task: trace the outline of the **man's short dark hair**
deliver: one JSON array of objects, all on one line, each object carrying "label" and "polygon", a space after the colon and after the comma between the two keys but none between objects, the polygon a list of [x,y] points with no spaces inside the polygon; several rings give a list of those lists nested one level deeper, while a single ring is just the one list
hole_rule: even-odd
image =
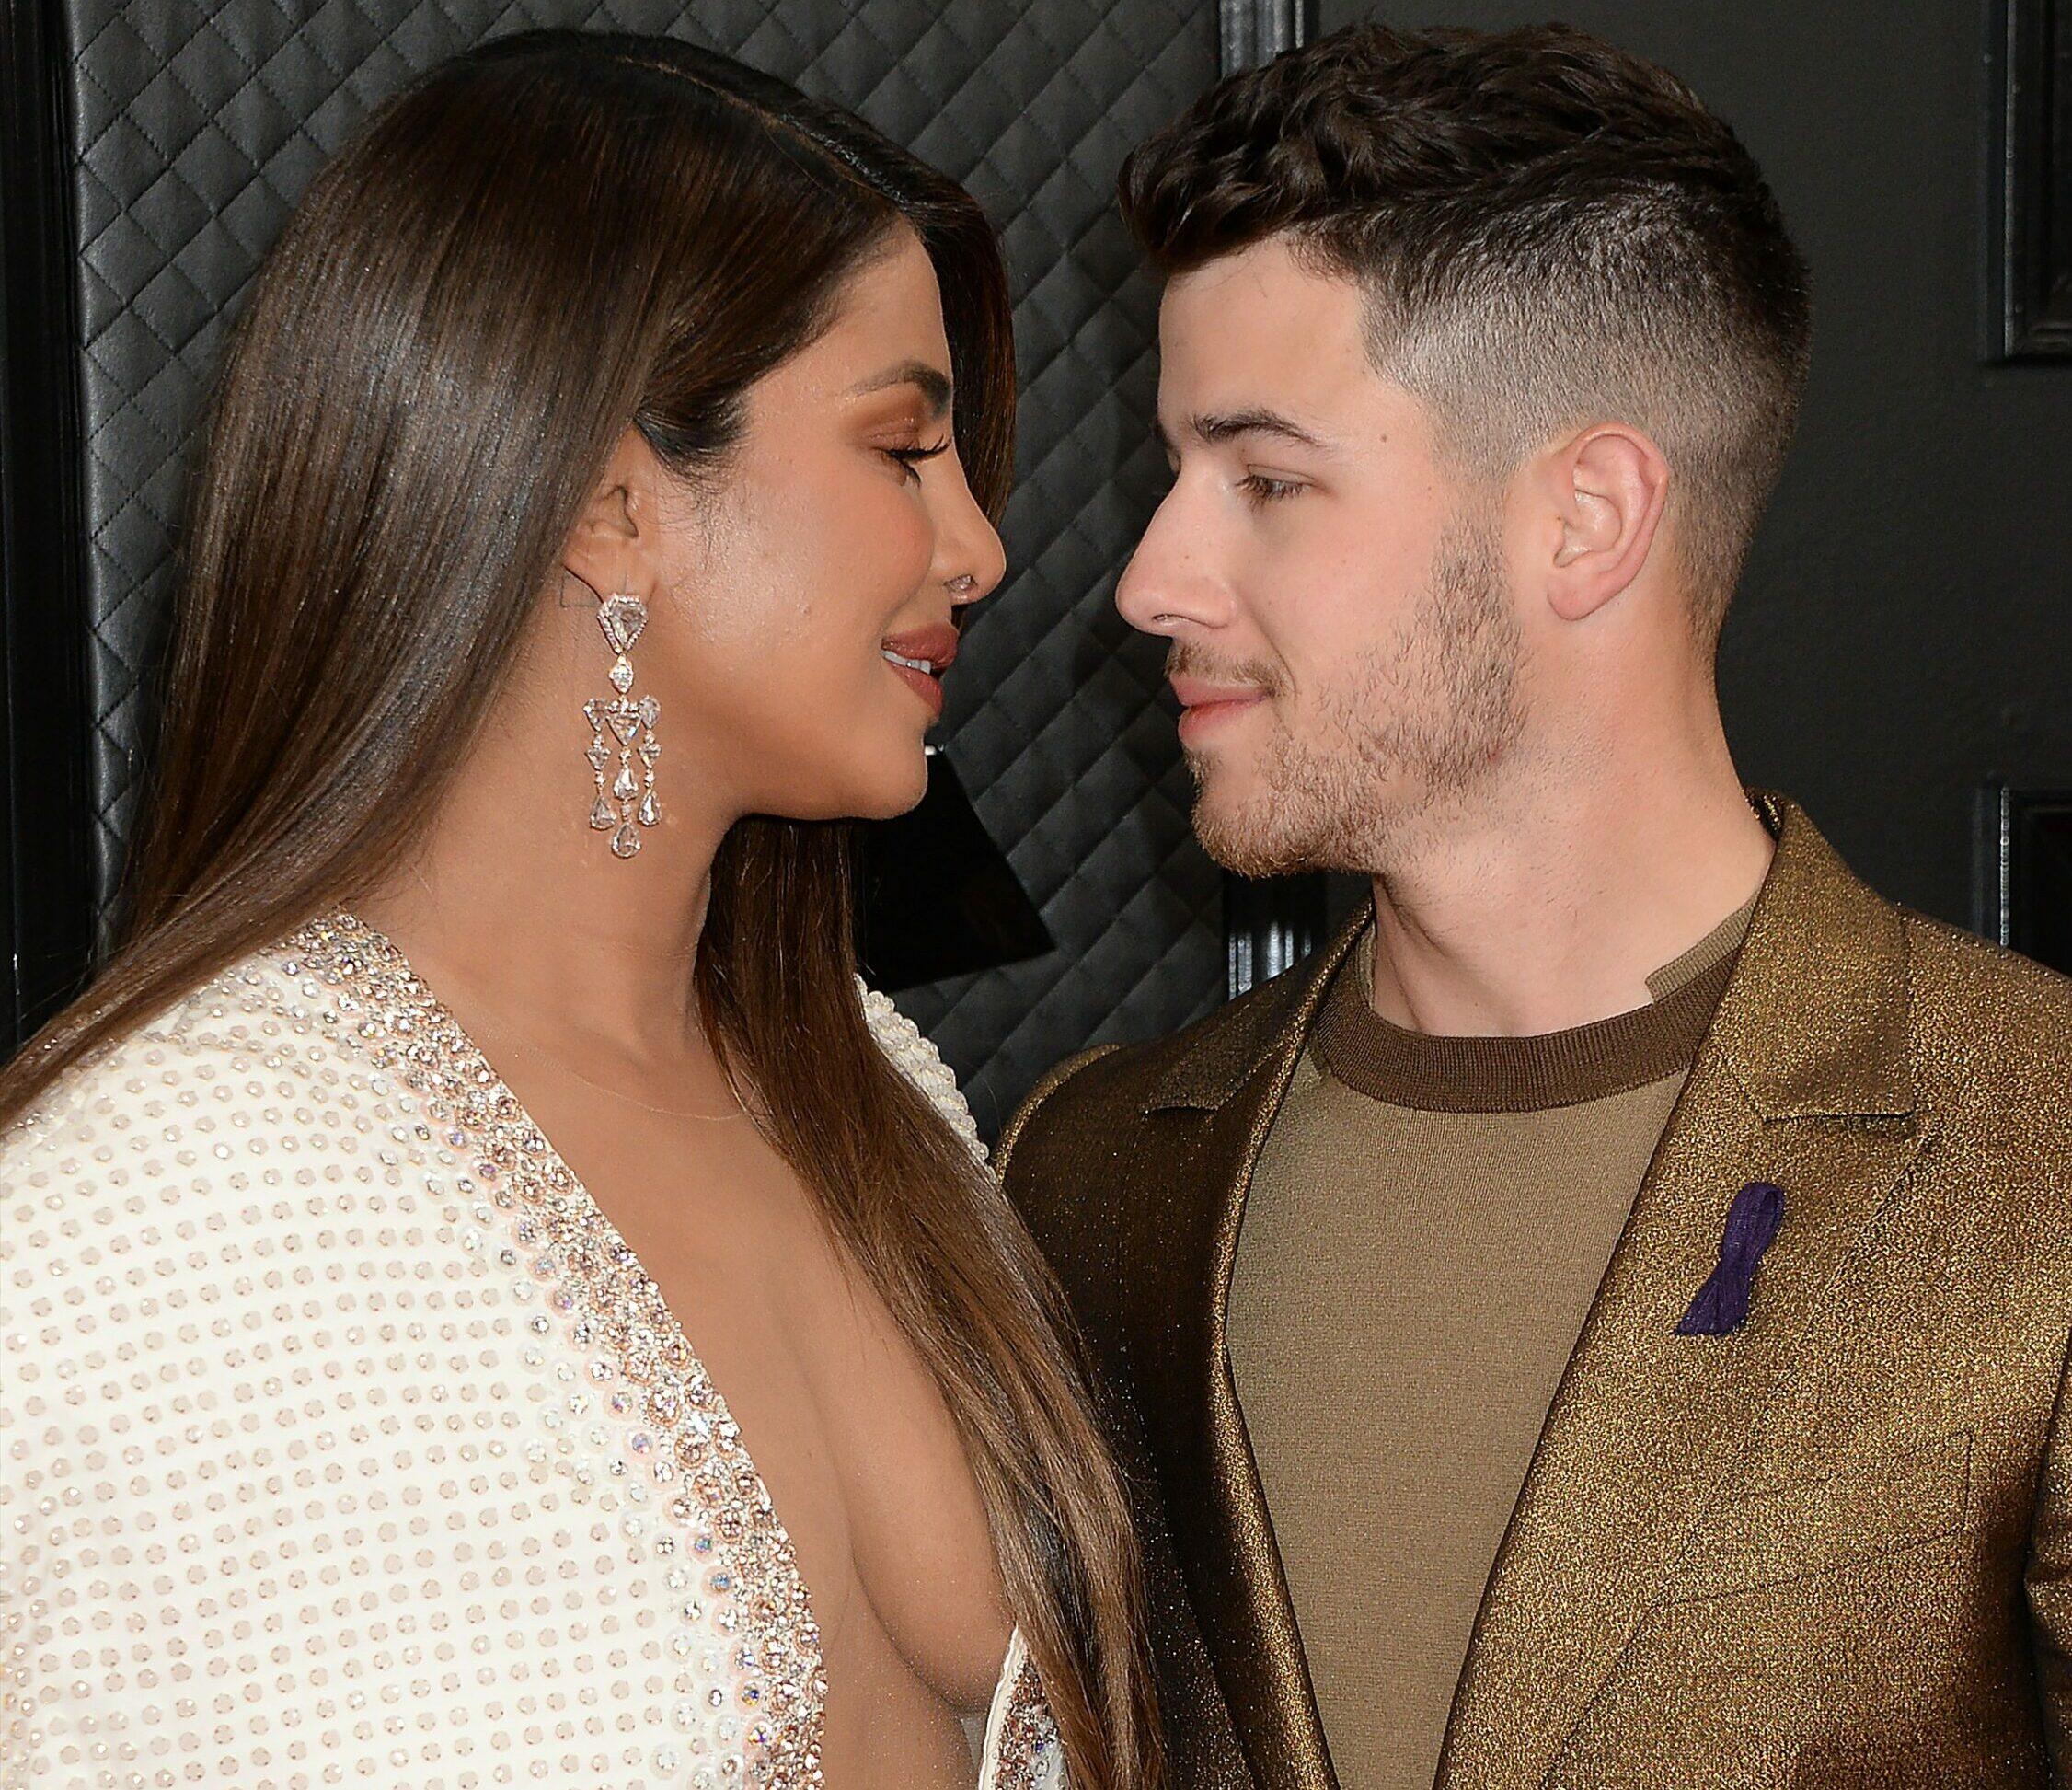
[{"label": "man's short dark hair", "polygon": [[1565,430],[1616,420],[1646,431],[1672,466],[1670,514],[1704,642],[1715,640],[1756,524],[1778,475],[1803,390],[1812,334],[1808,273],[1757,166],[1733,133],[1668,72],[1571,27],[1549,25],[1494,34],[1455,29],[1405,32],[1364,23],[1224,81],[1127,158],[1120,181],[1124,215],[1156,263],[1170,276],[1283,234],[1324,270],[1357,281],[1366,297],[1368,349],[1374,365],[1428,404],[1447,450],[1469,471],[1501,479]]}]

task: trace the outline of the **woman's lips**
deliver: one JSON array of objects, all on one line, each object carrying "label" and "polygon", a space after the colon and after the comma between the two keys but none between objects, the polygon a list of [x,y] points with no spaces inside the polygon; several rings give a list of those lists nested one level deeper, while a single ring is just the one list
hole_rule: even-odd
[{"label": "woman's lips", "polygon": [[957,655],[960,636],[953,627],[940,624],[886,638],[880,646],[889,668],[913,689],[928,709],[931,719],[940,718],[945,701],[941,677]]},{"label": "woman's lips", "polygon": [[944,690],[938,677],[906,665],[888,663],[889,667],[916,693],[927,706],[932,718],[939,718],[945,707]]}]

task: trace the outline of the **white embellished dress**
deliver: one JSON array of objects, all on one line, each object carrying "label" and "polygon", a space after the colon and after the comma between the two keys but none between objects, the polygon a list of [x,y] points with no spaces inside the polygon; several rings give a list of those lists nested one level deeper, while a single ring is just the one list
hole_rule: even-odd
[{"label": "white embellished dress", "polygon": [[[641,1265],[464,1033],[383,936],[340,913],[249,957],[68,1075],[0,1140],[0,1784],[6,1790],[314,1790],[331,1785],[407,1790],[803,1790],[818,1785],[825,1679],[811,1600],[784,1528],[726,1406]],[[983,1736],[982,1790],[1065,1790],[1057,1737],[1019,1633],[1012,1640]],[[866,997],[880,1043],[984,1157],[955,1084],[925,1039],[879,995]]]}]

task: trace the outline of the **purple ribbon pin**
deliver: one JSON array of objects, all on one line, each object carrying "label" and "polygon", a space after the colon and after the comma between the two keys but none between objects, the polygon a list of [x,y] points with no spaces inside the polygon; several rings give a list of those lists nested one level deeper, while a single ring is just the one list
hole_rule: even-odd
[{"label": "purple ribbon pin", "polygon": [[1758,1264],[1778,1231],[1783,1215],[1784,1193],[1778,1186],[1766,1182],[1751,1182],[1739,1190],[1729,1207],[1717,1265],[1676,1326],[1676,1334],[1721,1336],[1741,1329],[1748,1315],[1754,1276]]}]

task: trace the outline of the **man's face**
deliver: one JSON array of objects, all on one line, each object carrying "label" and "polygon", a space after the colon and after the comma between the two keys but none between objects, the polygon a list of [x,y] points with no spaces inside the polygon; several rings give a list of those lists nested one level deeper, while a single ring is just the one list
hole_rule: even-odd
[{"label": "man's face", "polygon": [[1506,577],[1496,499],[1469,489],[1440,461],[1426,409],[1368,362],[1360,293],[1352,282],[1310,270],[1274,239],[1171,281],[1162,304],[1159,427],[1177,477],[1118,586],[1118,607],[1132,626],[1172,640],[1168,671],[1182,704],[1180,735],[1199,790],[1194,822],[1205,849],[1227,867],[1254,875],[1322,867],[1376,873],[1387,869],[1408,826],[1486,781],[1520,730],[1520,628]]}]

